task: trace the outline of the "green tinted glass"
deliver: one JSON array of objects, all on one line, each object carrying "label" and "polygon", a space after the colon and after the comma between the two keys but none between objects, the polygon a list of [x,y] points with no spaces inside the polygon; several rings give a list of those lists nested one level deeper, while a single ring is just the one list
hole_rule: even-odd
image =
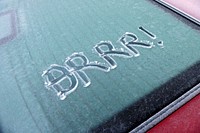
[{"label": "green tinted glass", "polygon": [[[126,0],[122,1],[112,0],[93,0],[87,1],[69,0],[53,1],[41,0],[27,1],[23,0],[13,1],[2,0],[0,3],[0,45],[0,95],[0,123],[2,132],[66,132],[86,132],[99,125],[152,91],[195,63],[199,61],[200,57],[199,51],[200,33],[177,17],[159,7],[150,1],[146,0]],[[66,66],[67,61],[72,58],[74,54],[82,54],[89,61],[90,65],[99,65],[74,69],[73,65],[82,64],[83,58],[76,61],[72,60],[72,67]],[[64,67],[61,71],[54,71],[52,79],[48,79],[43,74],[48,71],[52,64]],[[100,48],[104,53],[102,54],[95,49],[102,41],[113,46],[113,51],[108,50],[108,45]],[[72,91],[61,100],[59,97],[59,89],[66,92]],[[50,82],[59,77],[61,79],[54,83]],[[127,47],[128,42],[135,42]],[[111,53],[116,50],[118,53]],[[110,51],[110,54],[104,54]]]}]

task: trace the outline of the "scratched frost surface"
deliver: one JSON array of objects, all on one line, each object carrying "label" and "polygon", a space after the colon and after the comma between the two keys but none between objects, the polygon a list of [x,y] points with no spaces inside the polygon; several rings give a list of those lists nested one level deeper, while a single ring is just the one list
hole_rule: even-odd
[{"label": "scratched frost surface", "polygon": [[[8,0],[0,0],[0,7],[0,95],[0,132],[14,132],[18,133],[25,132],[85,132],[96,126],[123,109],[144,95],[149,93],[172,77],[193,64],[200,59],[199,50],[199,32],[193,29],[176,18],[150,2],[145,0],[125,0],[120,2],[116,0],[102,1],[93,0],[89,1],[71,0],[51,1],[45,0],[41,1],[37,0],[31,1],[20,0],[16,1]],[[53,64],[64,66],[64,70],[69,70],[69,75],[73,73],[77,84],[74,90],[61,101],[54,90],[46,89],[45,80],[41,75]],[[98,61],[103,67],[105,64],[105,71],[97,69],[85,69],[82,76],[86,75],[87,77],[80,79],[81,76],[74,72],[78,70],[71,69],[66,67],[66,58],[78,52],[83,52],[85,57],[91,62]],[[100,41],[110,42],[119,51],[123,52],[124,50],[129,58],[118,56],[111,56],[117,65],[105,60],[104,56],[93,49]],[[136,47],[140,54],[138,56],[132,51],[123,46],[123,41],[118,40],[127,32],[136,35],[138,40],[147,40],[143,43],[149,44],[148,48],[140,47]],[[156,39],[147,35],[141,30],[141,26],[147,29],[156,36]],[[62,83],[62,86],[70,86],[70,83]],[[163,40],[164,47],[160,46]],[[89,79],[90,85],[88,84],[87,79]]]}]

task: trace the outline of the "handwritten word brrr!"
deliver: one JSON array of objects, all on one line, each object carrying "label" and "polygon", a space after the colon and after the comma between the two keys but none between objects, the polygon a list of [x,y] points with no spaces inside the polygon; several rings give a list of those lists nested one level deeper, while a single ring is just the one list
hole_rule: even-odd
[{"label": "handwritten word brrr!", "polygon": [[102,41],[97,44],[93,47],[97,54],[98,53],[99,57],[103,59],[106,63],[101,63],[97,61],[95,61],[91,62],[83,52],[77,53],[73,53],[71,56],[67,57],[63,65],[52,64],[48,69],[43,72],[42,77],[44,78],[45,82],[45,87],[48,89],[54,90],[61,100],[64,100],[68,95],[76,90],[78,86],[79,82],[79,80],[83,83],[83,87],[88,87],[91,83],[91,81],[85,71],[87,69],[100,70],[98,71],[108,72],[113,69],[117,68],[117,64],[116,62],[113,58],[113,56],[116,56],[125,58],[129,58],[136,57],[140,56],[140,52],[138,51],[137,47],[146,48],[151,48],[154,46],[152,42],[146,41],[139,41],[137,36],[135,34],[128,32],[125,33],[125,34],[120,37],[119,42],[125,49],[121,48],[120,49],[116,49],[112,43],[113,42],[107,41]]}]

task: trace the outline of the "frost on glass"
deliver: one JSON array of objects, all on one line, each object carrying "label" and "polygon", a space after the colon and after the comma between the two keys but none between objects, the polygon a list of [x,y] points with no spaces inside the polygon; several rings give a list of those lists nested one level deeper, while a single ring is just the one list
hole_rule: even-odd
[{"label": "frost on glass", "polygon": [[[121,36],[117,42],[123,47],[119,48],[115,48],[115,47],[111,41],[101,41],[94,46],[93,48],[94,50],[104,62],[92,61],[90,61],[88,57],[82,52],[76,52],[67,57],[63,64],[63,65],[52,64],[48,69],[43,72],[42,76],[44,79],[44,83],[46,88],[50,90],[54,90],[61,100],[65,100],[67,96],[76,90],[79,84],[79,79],[82,83],[84,87],[88,87],[92,82],[90,78],[85,71],[86,70],[99,70],[103,72],[108,72],[116,68],[117,68],[117,63],[114,58],[114,57],[118,57],[126,59],[127,58],[135,58],[140,56],[140,51],[138,50],[139,46],[141,48],[149,49],[155,47],[154,43],[156,41],[141,40],[138,38],[136,34],[130,32],[126,32]],[[138,30],[142,32],[146,35],[151,39],[154,40],[157,38],[156,35],[149,31],[143,27],[139,27]],[[163,47],[163,41],[161,40],[157,42],[156,42],[157,46]],[[69,83],[67,84],[63,84],[67,82]]]}]

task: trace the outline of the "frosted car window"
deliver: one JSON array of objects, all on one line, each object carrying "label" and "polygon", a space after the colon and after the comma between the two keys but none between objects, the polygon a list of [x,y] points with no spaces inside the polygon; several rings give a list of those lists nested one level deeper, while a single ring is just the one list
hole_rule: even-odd
[{"label": "frosted car window", "polygon": [[2,132],[85,132],[89,131],[94,132],[101,131],[129,131],[136,127],[193,87],[199,80],[198,73],[200,54],[199,39],[199,27],[161,6],[155,2],[147,0],[126,0],[120,2],[116,0],[105,0],[101,1],[93,0],[88,1],[74,0],[63,0],[57,1],[37,0],[31,1],[19,0],[0,0],[0,7],[0,82],[0,124]]}]

